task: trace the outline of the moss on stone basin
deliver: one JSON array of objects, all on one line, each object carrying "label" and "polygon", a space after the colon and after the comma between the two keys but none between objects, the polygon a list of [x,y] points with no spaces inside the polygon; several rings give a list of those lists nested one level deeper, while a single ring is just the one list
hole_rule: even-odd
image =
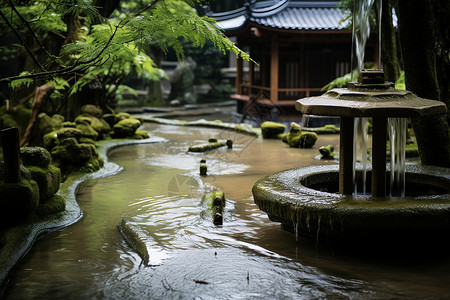
[{"label": "moss on stone basin", "polygon": [[[254,200],[260,209],[267,213],[271,220],[281,222],[286,228],[312,238],[334,242],[373,242],[414,239],[429,238],[450,234],[450,173],[448,169],[413,166],[407,166],[407,182],[413,186],[422,186],[423,193],[415,190],[414,195],[403,198],[376,198],[357,196],[350,197],[331,192],[317,190],[321,187],[325,190],[332,190],[337,186],[338,174],[338,166],[317,166],[305,168],[286,170],[260,179],[253,187]],[[426,190],[431,190],[438,194],[432,195]]]}]

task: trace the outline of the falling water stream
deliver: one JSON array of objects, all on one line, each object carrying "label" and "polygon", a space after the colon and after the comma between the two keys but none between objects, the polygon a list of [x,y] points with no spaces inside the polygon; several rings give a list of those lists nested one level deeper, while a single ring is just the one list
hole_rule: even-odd
[{"label": "falling water stream", "polygon": [[404,197],[405,195],[405,160],[406,142],[407,120],[406,118],[388,118],[388,129],[390,144],[390,169],[391,167],[390,176],[390,195]]},{"label": "falling water stream", "polygon": [[[129,146],[113,150],[110,154],[110,160],[122,166],[122,171],[115,175],[87,182],[79,189],[77,199],[85,215],[78,223],[50,234],[39,240],[28,254],[19,264],[11,277],[6,299],[286,299],[400,299],[421,298],[436,299],[450,297],[450,260],[446,257],[390,257],[392,251],[386,251],[383,259],[369,256],[342,253],[299,236],[297,242],[294,235],[281,229],[279,223],[272,222],[253,202],[251,188],[259,178],[283,169],[333,162],[314,159],[320,146],[329,144],[338,145],[337,135],[321,135],[314,149],[300,149],[290,148],[278,140],[263,140],[236,133],[213,129],[150,124],[145,127],[151,134],[167,138],[167,143]],[[224,190],[227,200],[223,226],[214,226],[211,220],[202,216],[201,196],[212,189]],[[128,245],[116,228],[123,218],[138,227],[145,238],[150,254],[150,266],[143,265],[141,257]],[[187,146],[202,142],[211,137],[233,138],[235,147],[231,150],[222,149],[201,155],[186,153]],[[208,166],[208,177],[198,177],[198,166],[201,158],[206,158]]]}]

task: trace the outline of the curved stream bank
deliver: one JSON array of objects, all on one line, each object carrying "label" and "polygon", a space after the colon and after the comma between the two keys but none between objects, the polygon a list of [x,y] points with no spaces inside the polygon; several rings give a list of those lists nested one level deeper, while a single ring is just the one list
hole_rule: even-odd
[{"label": "curved stream bank", "polygon": [[[121,166],[121,170],[115,175],[93,179],[81,184],[76,194],[78,203],[84,212],[83,218],[73,225],[51,233],[36,242],[35,246],[17,266],[11,277],[6,299],[40,299],[44,298],[87,299],[183,299],[191,298],[216,299],[313,299],[321,298],[354,299],[403,299],[418,298],[441,299],[450,297],[450,262],[448,257],[418,257],[401,259],[389,257],[389,244],[384,258],[346,255],[284,231],[254,204],[251,194],[252,185],[265,175],[294,167],[331,163],[314,159],[320,146],[339,143],[336,135],[320,136],[314,149],[292,149],[277,140],[264,140],[224,130],[174,126],[161,124],[145,124],[151,136],[160,136],[168,140],[164,143],[131,146],[115,149],[109,153],[109,161]],[[223,226],[215,226],[210,219],[203,217],[202,195],[216,188],[223,190],[227,199]],[[139,227],[149,250],[149,266],[142,265],[142,259],[125,241],[117,229],[122,220]],[[186,154],[187,146],[203,142],[211,137],[233,138],[234,149],[221,149],[203,154]],[[199,177],[199,160],[206,158],[208,169],[208,177]]]}]

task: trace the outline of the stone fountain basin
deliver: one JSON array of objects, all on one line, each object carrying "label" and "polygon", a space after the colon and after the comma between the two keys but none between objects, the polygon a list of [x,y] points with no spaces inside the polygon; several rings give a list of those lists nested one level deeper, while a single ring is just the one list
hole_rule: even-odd
[{"label": "stone fountain basin", "polygon": [[[346,196],[338,194],[338,165],[332,166],[315,166],[285,170],[263,178],[256,182],[252,190],[255,202],[262,211],[266,212],[271,220],[281,222],[283,227],[289,230],[314,239],[335,242],[365,242],[393,241],[429,239],[446,236],[450,233],[450,169],[420,166],[406,166],[406,189],[413,190],[403,198],[397,197],[375,198],[368,196]],[[369,169],[368,180],[370,182],[371,173]]]}]

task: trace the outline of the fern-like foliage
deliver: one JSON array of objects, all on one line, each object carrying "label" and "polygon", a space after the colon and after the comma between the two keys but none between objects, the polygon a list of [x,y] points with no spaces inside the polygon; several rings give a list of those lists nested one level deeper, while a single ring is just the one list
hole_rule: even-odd
[{"label": "fern-like foliage", "polygon": [[[43,39],[51,35],[65,36],[67,27],[63,21],[67,15],[80,21],[83,25],[77,41],[63,46],[56,60],[60,68],[37,72],[23,73],[16,76],[0,80],[12,81],[11,86],[30,84],[36,79],[63,78],[67,80],[75,74],[77,79],[70,87],[70,93],[75,93],[92,81],[101,81],[106,93],[117,91],[123,77],[132,72],[149,79],[157,80],[166,74],[157,68],[151,58],[152,51],[156,46],[166,53],[170,48],[174,50],[179,60],[183,60],[185,56],[183,45],[187,41],[198,47],[203,47],[208,41],[224,53],[229,51],[242,58],[250,60],[249,56],[228,39],[216,25],[214,19],[204,16],[199,16],[192,5],[203,2],[199,0],[155,0],[123,1],[121,8],[108,19],[102,18],[91,0],[37,0],[25,2],[8,0],[0,5],[0,9],[4,17],[0,20],[1,30],[6,30],[8,23],[15,28],[20,28],[19,32],[25,34],[29,31],[29,25],[34,34]],[[65,91],[67,86],[61,84],[59,91]],[[14,5],[8,5],[12,1]]]}]

